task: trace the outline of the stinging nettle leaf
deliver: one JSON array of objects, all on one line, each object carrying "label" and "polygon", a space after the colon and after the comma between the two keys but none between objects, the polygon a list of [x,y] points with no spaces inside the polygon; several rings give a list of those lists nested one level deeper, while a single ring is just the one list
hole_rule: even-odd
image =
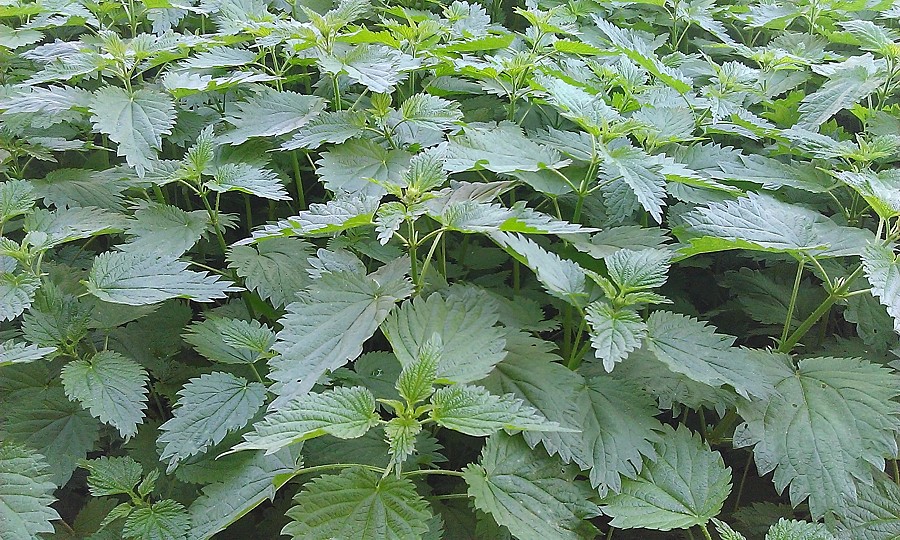
[{"label": "stinging nettle leaf", "polygon": [[125,520],[122,533],[125,538],[131,540],[157,539],[164,540],[186,540],[190,525],[189,517],[183,505],[171,499],[164,499],[157,502],[134,509]]},{"label": "stinging nettle leaf", "polygon": [[734,443],[736,447],[754,446],[754,455],[760,475],[774,471],[774,484],[780,494],[789,484],[790,501],[795,506],[808,498],[810,511],[815,519],[831,511],[843,512],[851,507],[857,498],[857,481],[866,484],[873,482],[873,467],[883,470],[885,457],[897,455],[896,433],[900,430],[900,405],[893,400],[898,394],[900,379],[896,373],[878,365],[851,358],[808,358],[799,361],[797,372],[788,373],[774,388],[778,391],[767,399],[739,402],[738,411],[745,422],[735,430]]},{"label": "stinging nettle leaf", "polygon": [[218,137],[220,142],[238,146],[253,137],[265,137],[285,135],[303,127],[322,112],[325,108],[326,101],[316,96],[305,95],[287,91],[266,90],[244,102],[238,102],[234,106],[237,110],[225,117],[225,121],[236,128]]},{"label": "stinging nettle leaf", "polygon": [[431,517],[428,503],[419,496],[414,485],[410,480],[392,475],[385,476],[359,467],[350,467],[335,475],[324,475],[307,483],[294,499],[297,504],[285,514],[292,520],[281,532],[296,540],[330,540],[334,538],[364,538],[374,540],[420,540],[428,530],[428,521]]},{"label": "stinging nettle leaf", "polygon": [[137,434],[137,425],[142,423],[145,413],[148,390],[147,385],[149,378],[144,368],[134,361],[114,351],[102,351],[88,359],[81,359],[70,362],[63,369],[60,376],[67,395],[71,399],[76,399],[101,421],[115,426],[126,440]]},{"label": "stinging nettle leaf", "polygon": [[264,299],[270,300],[276,308],[284,306],[296,300],[296,295],[306,287],[310,281],[306,270],[309,266],[307,260],[312,254],[313,246],[305,241],[293,238],[272,238],[258,243],[255,247],[249,246],[234,246],[227,255],[230,268],[234,268],[238,276],[244,278],[246,287],[255,291]]},{"label": "stinging nettle leaf", "polygon": [[587,305],[585,318],[590,328],[591,342],[595,352],[595,357],[602,361],[605,370],[610,373],[616,364],[626,358],[630,352],[641,346],[642,339],[647,336],[647,325],[636,312],[628,308],[616,308],[603,300]]},{"label": "stinging nettle leaf", "polygon": [[245,441],[235,446],[234,451],[252,449],[266,450],[267,455],[273,453],[288,445],[326,434],[343,439],[351,439],[361,437],[371,428],[380,423],[380,418],[375,412],[375,398],[370,391],[362,387],[339,387],[320,394],[312,393],[296,398],[284,407],[266,416],[264,420],[255,424],[253,431],[244,435]]},{"label": "stinging nettle leaf", "polygon": [[895,332],[900,333],[900,261],[890,248],[872,245],[865,248],[862,259],[863,265],[867,279],[872,286],[872,294],[879,299],[893,319]]},{"label": "stinging nettle leaf", "polygon": [[54,347],[41,347],[37,345],[17,341],[13,339],[0,342],[0,367],[12,364],[33,362],[44,358],[58,350]]},{"label": "stinging nettle leaf", "polygon": [[870,485],[858,484],[857,498],[853,505],[849,506],[838,518],[838,530],[843,534],[840,538],[853,538],[859,540],[893,540],[900,537],[900,488],[891,478],[883,474],[876,474],[874,483]]},{"label": "stinging nettle leaf", "polygon": [[527,139],[518,125],[508,122],[501,122],[500,124],[470,123],[464,129],[463,134],[451,138],[444,151],[444,169],[451,173],[482,168],[497,173],[510,173],[518,171],[536,171],[548,168],[561,168],[568,164],[556,151]]},{"label": "stinging nettle leaf", "polygon": [[42,455],[7,441],[0,441],[0,537],[11,540],[31,540],[38,537],[39,533],[51,533],[55,531],[50,521],[60,520],[59,514],[50,506],[55,500],[53,493],[56,488],[47,472],[48,466]]},{"label": "stinging nettle leaf", "polygon": [[143,471],[141,465],[130,457],[110,457],[102,456],[96,459],[81,461],[80,466],[90,472],[87,481],[91,494],[95,496],[109,496],[121,494],[129,494],[141,481]]},{"label": "stinging nettle leaf", "polygon": [[226,163],[216,168],[212,179],[204,183],[205,187],[217,193],[234,192],[239,192],[273,200],[289,200],[290,197],[277,174],[272,171],[250,163]]},{"label": "stinging nettle leaf", "polygon": [[204,451],[209,447],[222,441],[227,434],[243,427],[254,417],[264,403],[266,389],[261,383],[248,381],[228,373],[214,372],[190,380],[179,392],[179,399],[172,418],[160,426],[159,444],[164,445],[159,459],[168,463],[169,472],[186,458]]},{"label": "stinging nettle leaf", "polygon": [[210,360],[226,364],[253,364],[268,353],[275,341],[275,334],[271,329],[255,320],[230,319],[217,317],[211,317],[202,322],[195,323],[188,327],[188,332],[183,335],[184,339],[193,346],[196,351]]},{"label": "stinging nettle leaf", "polygon": [[181,261],[174,257],[152,252],[135,253],[129,252],[108,252],[97,256],[92,267],[86,284],[90,293],[104,301],[115,303],[133,305],[144,305],[157,303],[172,298],[186,298],[201,302],[208,302],[226,297],[227,293],[241,291],[230,282],[203,272],[188,271],[188,263]]},{"label": "stinging nettle leaf", "polygon": [[666,531],[674,529],[684,529],[698,525],[704,525],[719,513],[731,490],[731,468],[726,468],[720,453],[711,450],[698,434],[693,434],[687,427],[680,425],[676,431],[667,426],[662,439],[656,446],[659,457],[654,461],[645,463],[642,471],[636,478],[624,480],[621,493],[611,495],[604,499],[601,508],[603,513],[613,518],[611,525],[618,528],[645,528]]},{"label": "stinging nettle leaf", "polygon": [[434,333],[419,349],[417,357],[415,361],[404,366],[396,382],[396,388],[400,394],[408,403],[413,404],[423,401],[434,393],[434,384],[437,378],[438,368],[441,362],[443,351],[443,344],[439,333]]},{"label": "stinging nettle leaf", "polygon": [[493,395],[482,387],[458,384],[438,389],[432,397],[429,418],[441,426],[473,436],[486,436],[501,430],[567,431],[567,428],[561,428],[557,423],[548,421],[539,412],[511,394],[500,396]]}]

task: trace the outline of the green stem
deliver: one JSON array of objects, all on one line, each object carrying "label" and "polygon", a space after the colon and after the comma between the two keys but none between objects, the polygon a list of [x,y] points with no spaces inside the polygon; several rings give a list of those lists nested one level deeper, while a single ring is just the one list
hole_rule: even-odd
[{"label": "green stem", "polygon": [[210,221],[214,229],[219,246],[223,254],[227,253],[227,245],[219,225],[218,214],[211,206],[205,194],[201,193],[200,198],[210,217]]},{"label": "green stem", "polygon": [[576,334],[567,366],[572,370],[576,369],[580,363],[581,359],[579,347],[585,329],[586,321],[584,317],[582,317]]},{"label": "green stem", "polygon": [[297,192],[298,202],[298,209],[302,210],[306,209],[306,205],[305,196],[299,161],[296,154],[297,150],[291,152],[291,160]]},{"label": "green stem", "polygon": [[805,264],[805,259],[802,259],[799,263],[788,307],[787,314],[784,324],[780,340],[780,342],[784,342],[787,338],[789,333],[798,294],[802,279],[802,275]]},{"label": "green stem", "polygon": [[828,296],[801,324],[787,339],[782,342],[777,351],[783,353],[789,353],[794,347],[808,332],[817,321],[827,312],[828,312],[833,304],[843,297],[843,296],[862,271],[863,267],[860,264],[841,285],[830,291]]},{"label": "green stem", "polygon": [[615,529],[614,527],[610,526],[609,528],[606,536],[606,540],[612,540]]},{"label": "green stem", "polygon": [[417,470],[405,472],[404,471],[403,476],[407,476],[430,475],[428,474],[437,475],[451,476],[463,478],[464,477],[463,473],[459,471],[446,470],[440,469],[421,469]]},{"label": "green stem", "polygon": [[700,524],[701,531],[702,531],[706,540],[713,540],[711,535],[706,525],[704,524]]},{"label": "green stem", "polygon": [[745,485],[746,480],[748,476],[749,468],[752,462],[753,457],[753,453],[748,453],[748,457],[743,472],[735,499],[734,507],[734,511],[737,511],[739,508],[743,490]]},{"label": "green stem", "polygon": [[739,418],[735,409],[729,409],[723,418],[709,434],[707,440],[711,444],[720,441],[724,435],[734,424]]},{"label": "green stem", "polygon": [[260,383],[264,383],[264,382],[257,369],[253,363],[249,363],[248,365],[249,365],[256,378]]},{"label": "green stem", "polygon": [[[437,247],[442,237],[444,231],[441,228],[432,241],[432,243],[421,268],[420,275],[423,280],[425,279],[430,263]],[[422,283],[416,283],[416,288],[421,289]]]},{"label": "green stem", "polygon": [[341,106],[342,107],[340,90],[339,83],[337,75],[333,75],[332,78],[334,106],[334,111],[342,111]]},{"label": "green stem", "polygon": [[410,258],[411,272],[411,276],[413,283],[418,289],[419,283],[419,276],[417,254],[417,239],[415,236],[415,231],[414,222],[411,220],[407,220],[407,232],[408,250]]}]

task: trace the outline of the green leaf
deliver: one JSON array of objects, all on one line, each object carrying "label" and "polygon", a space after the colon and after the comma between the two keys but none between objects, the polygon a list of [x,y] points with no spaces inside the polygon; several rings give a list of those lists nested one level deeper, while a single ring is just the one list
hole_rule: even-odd
[{"label": "green leaf", "polygon": [[130,222],[125,231],[132,237],[128,244],[120,246],[123,250],[134,252],[157,252],[179,257],[192,247],[201,237],[207,228],[209,220],[208,214],[202,210],[187,212],[175,206],[150,203],[144,203],[135,210],[134,220]]},{"label": "green leaf", "polygon": [[90,358],[72,361],[63,368],[60,376],[69,399],[76,399],[101,421],[114,426],[125,439],[129,439],[137,433],[137,427],[143,420],[147,406],[148,376],[145,370],[134,361],[112,351],[101,351]]},{"label": "green leaf", "polygon": [[406,99],[402,104],[399,111],[403,122],[421,129],[436,130],[450,130],[461,120],[463,115],[459,108],[459,103],[426,94],[416,94]]},{"label": "green leaf", "polygon": [[435,334],[439,336],[442,347],[437,368],[437,379],[462,383],[472,382],[484,378],[505,355],[503,333],[497,326],[498,318],[496,306],[475,289],[454,288],[445,296],[439,293],[433,293],[426,298],[421,296],[406,302],[387,317],[382,326],[382,331],[390,342],[395,354],[404,368],[414,365]]},{"label": "green leaf", "polygon": [[56,347],[42,347],[24,342],[18,342],[13,339],[0,342],[0,367],[12,364],[33,362],[39,360],[56,351]]},{"label": "green leaf", "polygon": [[417,357],[414,362],[406,364],[403,368],[396,382],[396,388],[401,396],[411,405],[425,400],[434,393],[434,384],[437,379],[438,367],[441,363],[443,352],[443,344],[439,333],[434,333],[419,349]]},{"label": "green leaf", "polygon": [[336,193],[360,194],[377,196],[385,193],[385,189],[372,181],[395,183],[399,181],[404,170],[408,167],[411,155],[403,150],[388,150],[370,140],[354,139],[332,147],[328,151],[321,154],[321,158],[317,163],[317,172],[327,188]]},{"label": "green leaf", "polygon": [[484,387],[457,384],[438,389],[432,397],[429,418],[441,426],[473,436],[486,436],[502,429],[510,430],[563,431],[557,423],[548,421],[539,412],[511,394],[500,396],[490,394]]},{"label": "green leaf", "polygon": [[746,537],[731,528],[728,524],[721,521],[717,519],[713,518],[712,520],[714,523],[717,531],[722,540],[747,540]]},{"label": "green leaf", "polygon": [[250,163],[229,163],[218,166],[214,171],[213,178],[205,183],[205,187],[217,193],[238,192],[273,200],[287,200],[291,198],[285,189],[277,174],[272,171]]},{"label": "green leaf", "polygon": [[123,231],[127,222],[123,216],[97,208],[89,207],[74,207],[52,211],[39,209],[26,216],[23,225],[25,230],[29,232],[40,232],[47,235],[45,245],[51,246],[99,235]]},{"label": "green leaf", "polygon": [[490,235],[499,245],[535,272],[537,278],[550,294],[576,306],[581,306],[587,294],[584,270],[575,262],[561,258],[554,253],[546,251],[537,244],[529,239],[520,235],[496,232]]},{"label": "green leaf", "polygon": [[86,284],[89,292],[104,301],[130,305],[144,305],[156,303],[172,298],[187,298],[200,302],[210,302],[216,299],[225,298],[227,293],[240,291],[231,282],[209,275],[205,272],[188,271],[188,263],[180,261],[175,257],[152,252],[107,252],[96,257]]},{"label": "green leaf", "polygon": [[375,412],[375,399],[370,391],[362,387],[338,387],[320,394],[312,393],[296,398],[284,407],[266,416],[264,420],[255,424],[253,431],[244,435],[245,441],[235,446],[233,450],[261,449],[270,454],[288,445],[327,434],[343,439],[351,439],[360,437],[380,422],[380,418]]},{"label": "green leaf", "polygon": [[235,269],[238,276],[244,278],[247,288],[257,291],[261,298],[271,301],[275,307],[285,306],[296,299],[296,295],[306,287],[310,281],[306,270],[309,266],[307,260],[312,254],[313,246],[303,240],[291,238],[273,238],[260,242],[256,247],[246,246],[236,246],[231,249],[227,257],[229,267]]},{"label": "green leaf", "polygon": [[393,418],[386,423],[384,429],[393,463],[399,466],[402,463],[411,455],[415,453],[416,447],[417,437],[422,431],[422,423],[416,419],[408,416],[401,416]]},{"label": "green leaf", "polygon": [[604,258],[610,278],[616,285],[621,293],[625,293],[645,289],[661,287],[666,281],[671,253],[665,250],[653,249],[644,249],[637,251],[629,249],[622,249]]},{"label": "green leaf", "polygon": [[835,540],[834,536],[829,533],[824,524],[793,520],[787,520],[783,518],[771,527],[766,536],[766,540]]},{"label": "green leaf", "polygon": [[123,192],[128,186],[123,183],[110,182],[108,178],[93,170],[83,169],[61,168],[50,172],[41,180],[33,180],[34,193],[43,199],[45,205],[53,205],[58,208],[75,207],[97,207],[115,211],[122,211],[124,207],[124,197]]},{"label": "green leaf", "polygon": [[883,474],[876,474],[874,483],[870,485],[858,484],[858,497],[854,504],[850,505],[838,518],[838,530],[843,534],[840,538],[854,538],[858,540],[895,540],[900,537],[900,487],[890,478]]},{"label": "green leaf", "polygon": [[657,445],[658,458],[651,462],[645,462],[643,470],[636,478],[623,480],[622,493],[611,495],[604,500],[600,510],[613,518],[611,525],[618,528],[645,528],[665,531],[675,529],[682,529],[705,524],[719,513],[731,490],[731,469],[726,467],[720,454],[711,450],[699,435],[680,424],[677,430],[667,427],[663,438]]},{"label": "green leaf", "polygon": [[764,398],[775,393],[774,387],[790,370],[785,356],[766,351],[732,347],[735,337],[715,333],[715,328],[695,319],[679,314],[661,311],[652,314],[647,321],[648,332],[647,349],[674,372],[683,374],[696,381],[715,387],[728,384],[733,387],[737,393],[747,398],[751,396]]},{"label": "green leaf", "polygon": [[415,486],[410,480],[390,475],[383,477],[377,473],[358,467],[350,467],[335,475],[324,475],[307,483],[294,499],[297,504],[286,513],[293,520],[280,532],[296,540],[329,540],[335,538],[364,538],[374,540],[419,540],[428,530],[428,521],[431,517],[428,504],[416,492]]},{"label": "green leaf", "polygon": [[222,441],[227,434],[243,427],[255,416],[264,403],[266,390],[263,384],[248,381],[228,373],[214,372],[190,380],[179,392],[179,399],[172,418],[160,426],[159,444],[163,447],[160,456],[161,461],[167,462],[170,471],[186,458],[204,451],[209,447]]},{"label": "green leaf", "polygon": [[55,386],[44,389],[45,382],[40,382],[41,386],[28,388],[18,395],[15,407],[5,406],[1,413],[4,421],[0,425],[0,434],[4,439],[18,442],[36,450],[46,457],[52,482],[58,486],[64,486],[77,466],[78,460],[85,458],[87,453],[93,450],[99,438],[99,425],[95,419],[78,404],[68,400],[61,387]]},{"label": "green leaf", "polygon": [[235,128],[219,137],[220,142],[238,146],[253,137],[267,137],[285,135],[305,126],[325,109],[326,101],[316,96],[300,94],[288,91],[277,91],[268,89],[244,101],[235,103],[229,108],[230,114],[223,119]]},{"label": "green leaf", "polygon": [[[835,257],[860,255],[864,246],[875,238],[868,230],[837,225],[834,221],[816,212],[797,205],[782,202],[770,196],[750,192],[747,197],[721,203],[710,203],[707,208],[700,207],[682,215],[688,229],[675,231],[679,238],[687,241],[690,245],[681,249],[678,258],[683,259],[697,254],[734,249],[788,253],[798,257],[803,254],[819,257]],[[691,234],[685,237],[684,232]]]},{"label": "green leaf", "polygon": [[469,464],[463,472],[469,496],[473,498],[476,508],[491,515],[497,523],[508,528],[511,533],[521,540],[573,540],[595,537],[596,529],[586,520],[599,514],[597,506],[589,501],[593,491],[583,482],[575,480],[575,468],[562,466],[555,459],[531,450],[520,437],[498,433],[489,438],[482,452],[480,464]]},{"label": "green leaf", "polygon": [[194,346],[196,351],[210,360],[226,364],[253,364],[268,353],[275,341],[275,334],[271,329],[254,320],[247,321],[238,319],[229,319],[217,317],[211,317],[202,322],[195,323],[188,327],[188,332],[183,336],[187,342]]},{"label": "green leaf", "polygon": [[281,150],[315,149],[325,143],[342,143],[361,134],[366,124],[366,114],[360,111],[347,111],[327,112],[319,115],[309,122],[281,146]]},{"label": "green leaf", "polygon": [[285,236],[317,236],[332,235],[338,232],[362,226],[371,225],[380,201],[380,196],[352,195],[339,195],[327,203],[316,203],[310,204],[309,210],[302,212],[298,215],[261,228],[253,233],[253,240],[260,240]]},{"label": "green leaf", "polygon": [[102,456],[96,459],[81,461],[80,466],[90,472],[87,481],[90,492],[94,497],[110,496],[122,494],[130,494],[141,481],[143,471],[141,465],[130,457],[110,457]]},{"label": "green leaf", "polygon": [[140,89],[131,93],[118,87],[107,86],[96,91],[90,107],[92,115],[91,120],[95,130],[106,135],[118,144],[117,154],[126,158],[127,163],[137,171],[138,176],[143,177],[146,172],[153,170],[157,152],[161,150],[162,136],[170,134],[175,124],[175,109],[169,96],[147,89]]},{"label": "green leaf", "polygon": [[739,403],[738,411],[745,421],[735,430],[734,443],[736,447],[754,446],[754,455],[760,475],[774,471],[775,486],[780,494],[790,483],[790,499],[794,506],[808,498],[811,516],[818,518],[830,511],[843,511],[857,499],[857,482],[872,483],[872,466],[883,470],[885,457],[897,454],[895,434],[900,428],[900,405],[892,400],[899,394],[900,376],[886,368],[856,359],[842,358],[808,358],[800,361],[796,372],[786,375],[775,387],[777,393],[765,400]]},{"label": "green leaf", "polygon": [[8,180],[0,184],[0,223],[4,223],[15,217],[29,213],[34,205],[37,195],[31,182],[24,180]]},{"label": "green leaf", "polygon": [[36,292],[40,286],[40,280],[29,274],[16,274],[5,272],[0,274],[0,321],[11,321],[23,313],[32,304]]},{"label": "green leaf", "polygon": [[900,262],[891,249],[883,246],[870,245],[864,249],[862,260],[866,276],[872,287],[872,294],[879,299],[893,319],[895,332],[900,333]]},{"label": "green leaf", "polygon": [[596,358],[602,361],[604,368],[608,372],[612,371],[616,363],[620,362],[626,358],[630,352],[639,347],[643,339],[647,334],[647,325],[636,312],[628,308],[616,308],[604,301],[597,301],[587,306],[585,319],[589,325],[589,331]]},{"label": "green leaf", "polygon": [[662,171],[662,164],[660,160],[627,143],[609,147],[602,152],[603,160],[601,167],[601,178],[610,179],[619,179],[628,185],[641,205],[654,219],[659,224],[662,220],[662,209],[664,205],[666,178]]},{"label": "green leaf", "polygon": [[[372,336],[380,323],[386,318],[396,302],[412,293],[405,278],[380,283],[374,274],[367,276],[349,272],[326,272],[299,296],[299,300],[287,306],[287,314],[279,321],[283,327],[273,348],[278,354],[268,362],[272,369],[268,377],[278,383],[275,388],[280,397],[273,403],[273,407],[281,407],[293,397],[306,394],[326,371],[337,369],[362,354],[362,344]],[[409,262],[400,258],[392,268],[401,268]]]},{"label": "green leaf", "polygon": [[451,173],[475,169],[486,169],[496,173],[509,173],[519,171],[536,171],[548,168],[560,168],[568,164],[556,151],[527,139],[518,125],[508,122],[502,122],[498,124],[482,123],[470,123],[465,127],[462,135],[452,137],[444,152],[444,169]]},{"label": "green leaf", "polygon": [[317,60],[322,72],[337,75],[342,74],[347,76],[351,81],[361,84],[374,93],[391,93],[397,84],[404,80],[409,72],[420,66],[420,61],[404,53],[399,50],[380,45],[359,44],[354,46],[343,45],[335,54],[323,55]]},{"label": "green leaf", "polygon": [[900,215],[900,191],[898,187],[900,183],[900,177],[897,172],[891,169],[876,173],[869,171],[857,172],[841,171],[835,173],[838,178],[861,195],[882,219],[887,220]]},{"label": "green leaf", "polygon": [[128,539],[137,540],[186,540],[191,523],[189,517],[183,505],[171,499],[165,499],[158,502],[137,508],[126,518],[123,530],[123,536]]},{"label": "green leaf", "polygon": [[50,506],[55,500],[53,494],[55,487],[47,471],[48,467],[44,457],[25,448],[6,441],[0,441],[0,536],[9,540],[31,540],[41,533],[52,533],[54,529],[50,522],[61,519],[57,511]]},{"label": "green leaf", "polygon": [[870,66],[858,65],[852,68],[839,69],[833,76],[814,92],[807,94],[804,98],[799,108],[800,116],[797,126],[809,130],[815,130],[839,111],[848,108],[871,94],[884,83],[884,79],[874,74],[874,68],[870,71]]},{"label": "green leaf", "polygon": [[653,461],[657,455],[653,445],[659,440],[660,423],[653,418],[658,412],[651,398],[631,383],[605,377],[585,378],[553,360],[560,359],[547,351],[548,346],[532,338],[511,340],[510,354],[482,384],[495,393],[512,392],[551,421],[558,422],[562,427],[578,431],[570,432],[524,432],[523,437],[532,446],[540,442],[550,455],[558,454],[565,463],[574,462],[583,470],[589,471],[590,483],[604,495],[610,490],[620,491],[622,476],[632,477],[641,469],[643,456]]},{"label": "green leaf", "polygon": [[188,508],[191,520],[191,526],[188,536],[189,540],[207,540],[248,513],[263,502],[274,498],[277,487],[276,476],[290,474],[295,469],[295,458],[286,450],[265,456],[263,452],[240,454],[248,457],[239,466],[233,467],[218,477],[214,483],[204,486],[202,493]]}]

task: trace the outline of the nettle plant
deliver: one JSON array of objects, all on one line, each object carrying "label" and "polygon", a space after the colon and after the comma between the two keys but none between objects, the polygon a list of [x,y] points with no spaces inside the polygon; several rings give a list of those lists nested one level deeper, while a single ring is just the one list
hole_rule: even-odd
[{"label": "nettle plant", "polygon": [[900,239],[900,29],[900,6],[877,0],[528,1],[523,5],[417,2],[238,0],[0,0],[0,538],[25,539],[391,538],[668,538],[886,540],[900,537],[899,404]]}]

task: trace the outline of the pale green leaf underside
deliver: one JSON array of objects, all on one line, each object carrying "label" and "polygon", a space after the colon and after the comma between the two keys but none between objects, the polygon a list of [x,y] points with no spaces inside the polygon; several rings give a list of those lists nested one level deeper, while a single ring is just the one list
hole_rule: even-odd
[{"label": "pale green leaf underside", "polygon": [[27,363],[39,360],[56,351],[56,347],[41,347],[37,345],[20,342],[13,340],[8,340],[0,343],[0,367],[12,364],[21,363]]},{"label": "pale green leaf underside", "polygon": [[617,309],[605,301],[599,301],[589,305],[586,309],[585,320],[589,323],[591,341],[596,358],[602,361],[605,370],[610,373],[616,364],[626,358],[629,353],[641,345],[641,341],[647,334],[647,325],[634,310],[626,308]]},{"label": "pale green leaf underside", "polygon": [[900,333],[900,261],[889,248],[875,245],[865,248],[862,260],[866,276],[872,287],[872,294],[879,299],[893,319],[895,332]]},{"label": "pale green leaf underside", "polygon": [[52,533],[54,529],[50,522],[60,519],[58,513],[50,506],[55,500],[53,493],[56,487],[47,473],[48,466],[42,456],[24,447],[5,442],[0,442],[0,536],[6,540],[32,540],[40,533]]},{"label": "pale green leaf underside", "polygon": [[509,430],[568,431],[568,428],[560,428],[559,424],[547,420],[539,412],[511,394],[499,396],[491,394],[482,387],[457,384],[441,388],[434,393],[431,400],[432,408],[428,416],[440,426],[474,436],[486,436],[503,429]]}]

